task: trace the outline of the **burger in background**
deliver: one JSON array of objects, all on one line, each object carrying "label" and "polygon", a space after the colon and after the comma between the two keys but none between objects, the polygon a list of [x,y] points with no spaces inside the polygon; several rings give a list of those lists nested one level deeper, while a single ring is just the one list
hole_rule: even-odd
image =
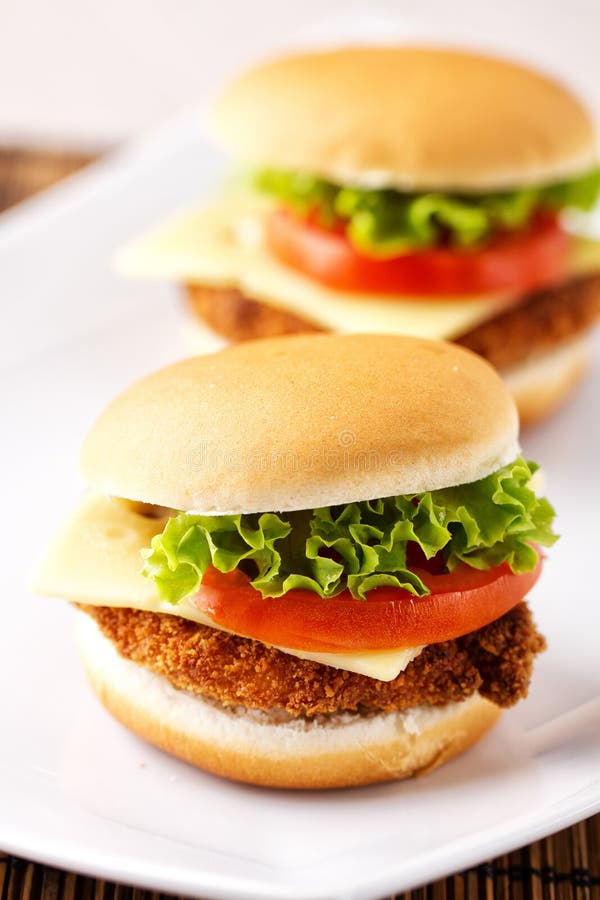
[{"label": "burger in background", "polygon": [[584,109],[564,87],[524,66],[471,52],[427,47],[355,47],[286,57],[255,68],[233,82],[217,103],[214,120],[217,137],[245,172],[208,206],[176,219],[133,243],[120,254],[117,266],[129,276],[169,278],[184,283],[192,314],[231,341],[305,331],[383,332],[452,340],[479,353],[499,369],[514,395],[523,421],[532,421],[554,409],[586,369],[586,336],[600,313],[600,243],[576,234],[573,222],[594,207],[600,188],[594,128]]}]

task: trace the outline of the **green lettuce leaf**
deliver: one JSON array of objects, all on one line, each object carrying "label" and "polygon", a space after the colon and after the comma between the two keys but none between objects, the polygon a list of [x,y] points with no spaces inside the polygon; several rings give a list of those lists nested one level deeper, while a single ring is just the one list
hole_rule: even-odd
[{"label": "green lettuce leaf", "polygon": [[295,588],[305,588],[326,599],[348,588],[353,597],[364,599],[371,589],[384,585],[403,588],[420,597],[429,591],[409,563],[408,548],[413,543],[428,560],[442,552],[448,571],[463,563],[478,569],[488,569],[505,562],[517,573],[533,570],[539,557],[531,542],[549,547],[556,539],[551,527],[555,512],[546,498],[538,498],[528,484],[538,467],[521,459],[474,483],[414,495],[393,497],[283,514],[267,513],[249,515],[203,516],[182,513],[169,519],[163,532],[153,538],[151,548],[141,552],[145,560],[143,574],[154,579],[160,598],[174,604],[197,591],[209,565],[225,573],[240,567],[251,576],[251,583],[263,596],[278,597]]},{"label": "green lettuce leaf", "polygon": [[576,179],[538,188],[529,188],[507,192],[470,195],[438,193],[406,193],[390,189],[371,190],[339,185],[308,174],[269,169],[260,170],[253,176],[254,186],[293,209],[302,216],[314,215],[325,227],[341,221],[346,224],[347,234],[354,245],[367,254],[385,257],[411,249],[432,246],[444,241],[455,247],[469,247],[485,241],[491,234],[500,230],[516,230],[525,226],[537,210],[543,207],[559,211],[568,208],[591,210],[600,195],[600,166]]}]

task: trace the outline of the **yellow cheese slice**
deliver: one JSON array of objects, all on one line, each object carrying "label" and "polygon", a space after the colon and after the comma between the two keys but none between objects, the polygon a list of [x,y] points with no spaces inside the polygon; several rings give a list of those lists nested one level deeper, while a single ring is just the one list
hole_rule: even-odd
[{"label": "yellow cheese slice", "polygon": [[[514,297],[514,292],[474,298],[455,297],[442,301],[427,299],[421,300],[332,290],[278,262],[264,245],[263,219],[270,206],[269,202],[253,193],[237,191],[224,194],[206,207],[185,212],[144,235],[118,253],[115,262],[117,271],[131,278],[154,278],[201,284],[211,287],[236,287],[249,297],[298,315],[328,330],[350,333],[386,332],[437,339],[452,339],[494,316]],[[592,240],[577,240],[571,266],[573,272],[600,269],[600,243]]]},{"label": "yellow cheese slice", "polygon": [[600,273],[600,241],[590,237],[582,236],[573,236],[572,243],[571,259],[569,265],[569,274],[572,276],[581,276],[593,273]]},{"label": "yellow cheese slice", "polygon": [[223,197],[212,205],[184,213],[138,239],[119,253],[115,259],[116,271],[129,278],[154,278],[201,284],[212,287],[236,287],[249,297],[286,310],[329,330],[348,333],[386,332],[433,338],[453,338],[496,314],[510,297],[506,295],[476,299],[452,298],[445,301],[416,301],[412,299],[333,290],[321,285],[277,261],[264,245],[262,219],[267,207],[260,199],[243,194]]},{"label": "yellow cheese slice", "polygon": [[[33,588],[38,592],[61,597],[69,601],[101,606],[122,607],[175,615],[212,627],[214,623],[187,600],[174,606],[160,599],[153,581],[142,576],[140,550],[149,546],[153,536],[163,530],[168,511],[118,498],[92,495],[82,501],[58,534],[35,575]],[[422,647],[388,651],[344,653],[313,653],[278,647],[282,651],[298,657],[354,672],[384,681],[391,681],[422,651]]]}]

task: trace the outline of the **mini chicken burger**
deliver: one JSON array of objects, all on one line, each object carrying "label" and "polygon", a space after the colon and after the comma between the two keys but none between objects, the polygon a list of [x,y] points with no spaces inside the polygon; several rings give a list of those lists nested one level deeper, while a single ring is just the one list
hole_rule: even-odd
[{"label": "mini chicken burger", "polygon": [[523,420],[533,420],[554,408],[585,370],[585,336],[600,313],[600,243],[575,236],[585,212],[597,202],[600,180],[593,126],[583,107],[562,85],[523,66],[470,52],[418,47],[357,47],[288,57],[258,67],[235,80],[215,106],[215,134],[246,175],[204,208],[191,211],[135,242],[119,256],[119,268],[129,276],[170,278],[185,284],[192,313],[231,341],[300,331],[383,332],[453,340],[479,353],[499,369],[515,396]]},{"label": "mini chicken burger", "polygon": [[515,405],[491,365],[456,345],[394,336],[305,335],[244,343],[212,355],[189,359],[147,377],[115,399],[95,424],[83,448],[82,469],[91,491],[54,542],[38,574],[37,589],[76,604],[81,655],[94,690],[116,719],[157,746],[213,773],[256,784],[292,788],[321,788],[367,784],[427,772],[471,746],[497,719],[501,711],[526,696],[534,657],[545,647],[525,600],[542,567],[540,546],[552,544],[552,507],[535,493],[535,465],[520,458]]}]

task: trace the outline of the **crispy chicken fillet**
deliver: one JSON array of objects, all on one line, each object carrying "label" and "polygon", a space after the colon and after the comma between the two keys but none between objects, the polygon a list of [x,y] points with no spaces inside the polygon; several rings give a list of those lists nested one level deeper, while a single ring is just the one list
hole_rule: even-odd
[{"label": "crispy chicken fillet", "polygon": [[385,711],[400,710],[422,704],[440,705],[467,698],[476,691],[503,708],[512,705],[527,694],[534,656],[545,648],[545,640],[537,631],[527,604],[521,603],[503,617],[470,635],[428,647],[393,681],[385,682],[294,657],[256,641],[233,635],[174,616],[120,608],[81,606],[83,610],[95,619],[104,635],[112,641],[120,654],[164,676],[175,686],[217,700],[224,704],[264,710],[285,709],[289,714],[313,716],[341,711]]},{"label": "crispy chicken fillet", "polygon": [[193,312],[210,326],[217,333],[234,342],[291,334],[322,331],[326,330],[297,315],[250,298],[235,288],[213,288],[195,284],[186,284],[186,290],[188,302]]},{"label": "crispy chicken fillet", "polygon": [[506,311],[456,339],[455,342],[479,354],[500,370],[507,369],[523,361],[534,354],[542,353],[587,331],[600,316],[600,273],[571,280],[561,285],[532,294],[516,305],[509,307]]},{"label": "crispy chicken fillet", "polygon": [[[507,369],[522,362],[534,354],[543,352],[588,330],[600,316],[600,273],[570,280],[558,286],[531,294],[518,303],[509,305],[506,311],[459,337],[455,341],[479,354],[499,369]],[[260,337],[325,330],[299,316],[247,297],[237,289],[215,289],[189,283],[186,287],[188,300],[194,312],[216,331],[232,341],[241,341]]]}]

